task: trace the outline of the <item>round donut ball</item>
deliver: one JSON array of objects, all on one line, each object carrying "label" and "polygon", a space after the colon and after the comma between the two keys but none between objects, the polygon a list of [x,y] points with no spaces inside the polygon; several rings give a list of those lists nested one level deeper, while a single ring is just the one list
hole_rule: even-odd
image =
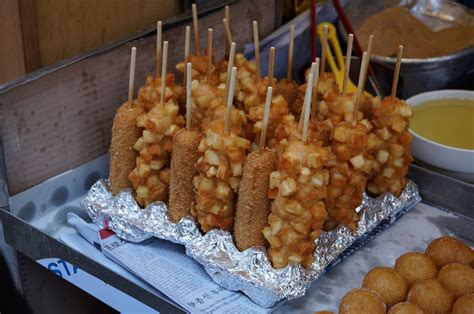
[{"label": "round donut ball", "polygon": [[318,311],[313,314],[335,314],[331,311],[327,310],[322,310],[324,311]]},{"label": "round donut ball", "polygon": [[339,314],[357,314],[364,313],[381,314],[385,313],[386,308],[384,303],[381,297],[376,293],[367,289],[362,289],[358,288],[350,291],[343,297],[339,306]]},{"label": "round donut ball", "polygon": [[432,259],[424,254],[416,252],[409,252],[400,256],[396,261],[395,266],[395,270],[404,278],[410,288],[415,282],[425,279],[435,279],[438,271],[436,265]]},{"label": "round donut ball", "polygon": [[457,299],[455,303],[454,304],[452,314],[470,314],[474,313],[474,293],[470,293],[464,295]]},{"label": "round donut ball", "polygon": [[438,274],[437,279],[455,294],[455,298],[460,296],[467,293],[474,293],[474,269],[466,264],[455,263],[451,263],[446,265],[442,267]]},{"label": "round donut ball", "polygon": [[415,283],[409,291],[407,301],[415,304],[423,310],[429,313],[448,313],[451,309],[453,305],[455,299],[453,293],[442,284],[435,279],[426,279],[419,282]]},{"label": "round donut ball", "polygon": [[458,263],[469,264],[474,267],[474,251],[468,246],[459,240],[452,237],[446,237],[448,236],[436,239],[430,243],[426,250],[425,254],[433,259],[438,268],[450,263]]},{"label": "round donut ball", "polygon": [[390,309],[387,314],[424,314],[423,310],[422,310],[415,304],[408,302],[403,302],[397,304],[390,308]]},{"label": "round donut ball", "polygon": [[382,298],[387,306],[390,307],[397,303],[405,301],[407,294],[408,286],[406,282],[401,275],[394,270],[390,268],[384,267],[379,267],[373,269],[367,273],[363,281],[363,287],[374,291],[378,293]]}]

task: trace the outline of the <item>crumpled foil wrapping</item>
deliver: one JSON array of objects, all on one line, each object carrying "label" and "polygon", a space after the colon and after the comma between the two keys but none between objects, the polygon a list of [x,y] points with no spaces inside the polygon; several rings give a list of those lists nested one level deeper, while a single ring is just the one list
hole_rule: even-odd
[{"label": "crumpled foil wrapping", "polygon": [[359,246],[368,241],[370,233],[375,231],[376,227],[385,224],[389,225],[421,201],[417,187],[411,180],[398,198],[391,194],[385,194],[375,199],[364,195],[361,205],[356,209],[360,216],[358,227],[354,232],[342,225],[329,232],[323,232],[316,242],[313,264],[307,270],[298,264],[293,264],[281,269],[274,269],[268,259],[264,248],[257,247],[241,252],[235,247],[231,233],[221,230],[212,230],[206,234],[202,235],[193,217],[184,218],[177,224],[173,223],[167,213],[167,205],[161,202],[153,203],[144,209],[140,208],[133,198],[131,190],[124,190],[113,198],[107,180],[100,180],[91,187],[81,203],[96,225],[113,230],[119,237],[132,242],[140,242],[153,236],[184,245],[187,254],[203,265],[205,269],[215,282],[230,290],[242,291],[260,306],[269,307],[284,299],[292,299],[303,296],[308,286],[323,273],[331,263],[336,264]]}]

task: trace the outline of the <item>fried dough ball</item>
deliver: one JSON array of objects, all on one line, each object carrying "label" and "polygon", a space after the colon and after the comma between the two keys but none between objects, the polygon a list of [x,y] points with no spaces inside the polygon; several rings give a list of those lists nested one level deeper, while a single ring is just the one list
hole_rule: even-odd
[{"label": "fried dough ball", "polygon": [[409,302],[403,302],[397,304],[390,308],[390,309],[387,314],[424,314],[424,311],[420,309],[417,305]]},{"label": "fried dough ball", "polygon": [[395,266],[395,270],[404,278],[408,285],[410,287],[417,282],[424,279],[432,279],[436,278],[437,273],[437,269],[436,265],[432,259],[424,254],[416,252],[409,252],[400,256],[396,261]]},{"label": "fried dough ball", "polygon": [[334,314],[334,312],[328,310],[324,310],[322,311],[318,311],[313,314]]},{"label": "fried dough ball", "polygon": [[394,270],[390,268],[384,267],[377,267],[368,272],[365,277],[363,281],[363,287],[374,291],[378,293],[382,298],[387,306],[390,307],[397,303],[405,301],[408,289],[407,284],[403,277]]},{"label": "fried dough ball", "polygon": [[339,314],[353,314],[370,313],[372,314],[385,313],[386,309],[385,305],[381,297],[377,293],[367,289],[359,288],[349,291],[343,298],[339,306]]},{"label": "fried dough ball", "polygon": [[452,308],[455,299],[454,294],[445,287],[445,286],[435,279],[426,279],[419,282],[415,283],[408,293],[407,301],[415,304],[425,311],[429,313],[448,313]]},{"label": "fried dough ball", "polygon": [[474,251],[468,246],[456,238],[446,236],[433,240],[427,248],[425,254],[432,258],[438,268],[440,268],[447,264],[452,263],[460,263],[469,264],[474,267]]},{"label": "fried dough ball", "polygon": [[459,297],[464,294],[469,293],[474,293],[474,269],[466,264],[456,263],[452,263],[446,265],[442,267],[438,274],[437,279],[449,289],[454,293],[455,297]]},{"label": "fried dough ball", "polygon": [[452,312],[452,314],[474,314],[474,293],[470,293],[462,296],[458,298],[454,304]]}]

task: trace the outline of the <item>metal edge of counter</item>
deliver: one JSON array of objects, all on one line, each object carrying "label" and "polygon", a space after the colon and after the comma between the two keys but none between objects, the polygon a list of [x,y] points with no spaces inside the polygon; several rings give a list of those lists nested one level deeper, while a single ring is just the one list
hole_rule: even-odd
[{"label": "metal edge of counter", "polygon": [[[128,295],[158,311],[178,313],[187,313],[184,310],[155,295],[89,258],[64,244],[33,227],[19,218],[14,216],[2,208],[0,211],[0,221],[3,225],[5,242],[13,247],[18,251],[34,261],[46,258],[55,258],[62,259],[76,266],[80,269],[112,286]],[[84,291],[90,294],[90,291]]]}]

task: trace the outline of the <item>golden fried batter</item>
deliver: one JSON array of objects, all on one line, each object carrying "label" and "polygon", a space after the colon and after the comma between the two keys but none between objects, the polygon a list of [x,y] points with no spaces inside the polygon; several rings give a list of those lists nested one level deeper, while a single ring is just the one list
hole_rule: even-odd
[{"label": "golden fried batter", "polygon": [[396,261],[395,265],[395,269],[406,281],[409,287],[410,287],[417,282],[424,279],[432,279],[436,278],[438,270],[433,260],[429,257],[424,254],[416,252],[409,252],[400,256]]},{"label": "golden fried batter", "polygon": [[388,312],[388,314],[424,314],[424,311],[422,310],[416,305],[412,303],[408,302],[402,302],[392,306]]},{"label": "golden fried batter", "polygon": [[269,179],[270,174],[274,169],[276,165],[276,153],[270,149],[263,151],[256,151],[249,154],[246,159],[243,171],[243,175],[239,189],[234,225],[234,237],[237,248],[242,251],[255,246],[267,246],[267,242],[264,237],[261,231],[266,226],[270,209],[270,201],[268,197]]},{"label": "golden fried batter", "polygon": [[376,292],[366,289],[354,289],[348,292],[343,298],[339,306],[339,314],[362,314],[360,313],[382,314],[386,312],[386,307],[382,299]]},{"label": "golden fried batter", "polygon": [[454,304],[452,314],[473,314],[474,312],[474,293],[470,293],[462,296],[458,298]]},{"label": "golden fried batter", "polygon": [[474,269],[466,264],[456,263],[452,263],[446,265],[442,267],[438,274],[437,279],[442,283],[449,289],[454,293],[455,297],[459,297],[465,294],[470,293],[474,293]]},{"label": "golden fried batter", "polygon": [[378,293],[382,298],[387,306],[390,307],[397,303],[405,301],[408,289],[407,284],[403,278],[394,270],[390,268],[382,267],[377,267],[368,272],[365,277],[363,281],[363,287],[374,291]]},{"label": "golden fried batter", "polygon": [[191,209],[195,200],[195,195],[193,185],[193,179],[197,172],[194,166],[200,156],[198,148],[201,138],[200,132],[184,129],[178,132],[174,137],[172,155],[171,157],[169,203],[168,213],[174,222],[178,222],[181,218],[191,215]]},{"label": "golden fried batter", "polygon": [[435,279],[425,279],[413,285],[408,294],[407,302],[408,301],[415,304],[428,313],[449,313],[451,310],[455,299],[453,293],[446,288],[445,286]]},{"label": "golden fried batter", "polygon": [[141,134],[141,128],[136,126],[136,118],[145,112],[135,101],[134,103],[126,102],[117,109],[112,128],[112,137],[110,149],[110,182],[112,193],[115,195],[120,191],[127,188],[132,188],[132,184],[128,178],[129,173],[135,168],[135,160],[138,154],[134,149],[133,146]]},{"label": "golden fried batter", "polygon": [[459,240],[452,237],[446,237],[448,236],[436,239],[430,243],[426,250],[425,254],[433,259],[438,268],[450,263],[462,263],[469,264],[474,267],[474,251],[468,246]]}]

